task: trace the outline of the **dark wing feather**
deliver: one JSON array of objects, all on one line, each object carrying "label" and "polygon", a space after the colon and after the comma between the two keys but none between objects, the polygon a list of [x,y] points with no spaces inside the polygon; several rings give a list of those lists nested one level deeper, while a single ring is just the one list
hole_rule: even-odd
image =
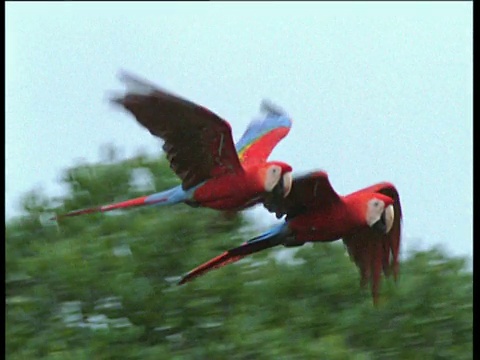
[{"label": "dark wing feather", "polygon": [[285,198],[280,194],[273,192],[265,195],[263,202],[266,209],[271,212],[276,214],[277,218],[281,218],[284,214],[290,219],[300,214],[335,202],[341,199],[332,187],[329,181],[327,173],[323,171],[315,171],[301,176],[295,176],[292,183],[292,189],[288,196]]},{"label": "dark wing feather", "polygon": [[154,135],[164,140],[163,148],[174,172],[181,178],[183,189],[186,190],[210,178],[231,172],[243,171],[234,144],[230,124],[207,109],[194,103],[163,90],[131,75],[123,73],[121,79],[127,86],[127,94],[112,99],[113,102],[120,105],[134,115],[137,121]]},{"label": "dark wing feather", "polygon": [[393,226],[388,234],[381,234],[371,229],[366,229],[343,239],[351,258],[356,264],[359,269],[361,277],[361,285],[367,285],[370,281],[373,298],[376,303],[378,299],[380,280],[382,270],[386,277],[393,273],[394,279],[397,280],[399,271],[399,256],[401,232],[402,212],[399,195],[396,189],[392,184],[384,182],[361,190],[363,192],[378,192],[390,197],[394,200],[394,221]]}]

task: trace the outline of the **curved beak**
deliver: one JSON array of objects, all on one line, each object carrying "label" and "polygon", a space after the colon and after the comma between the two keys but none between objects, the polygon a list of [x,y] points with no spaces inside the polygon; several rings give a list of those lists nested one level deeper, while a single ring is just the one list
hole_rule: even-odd
[{"label": "curved beak", "polygon": [[286,172],[288,173],[284,173],[275,186],[272,191],[272,193],[275,197],[279,198],[283,198],[287,197],[291,190],[292,186],[293,178],[291,172]]},{"label": "curved beak", "polygon": [[283,190],[283,197],[286,198],[289,194],[291,190],[292,186],[293,179],[292,174],[291,172],[286,172],[282,177],[281,181],[280,182],[282,186]]},{"label": "curved beak", "polygon": [[387,234],[391,229],[393,225],[394,215],[394,210],[393,205],[389,205],[382,213],[382,214],[380,218],[377,222],[372,225],[372,228],[379,232],[383,234]]}]

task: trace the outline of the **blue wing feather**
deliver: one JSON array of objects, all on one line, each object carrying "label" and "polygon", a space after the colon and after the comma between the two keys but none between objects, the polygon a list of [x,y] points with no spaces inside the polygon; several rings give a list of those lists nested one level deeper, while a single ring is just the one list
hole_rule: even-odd
[{"label": "blue wing feather", "polygon": [[292,125],[292,121],[290,117],[281,110],[264,101],[262,104],[262,110],[266,112],[265,116],[252,120],[244,133],[238,142],[236,143],[235,147],[240,158],[245,151],[247,149],[255,143],[261,140],[262,137],[276,129],[285,128],[290,129]]}]

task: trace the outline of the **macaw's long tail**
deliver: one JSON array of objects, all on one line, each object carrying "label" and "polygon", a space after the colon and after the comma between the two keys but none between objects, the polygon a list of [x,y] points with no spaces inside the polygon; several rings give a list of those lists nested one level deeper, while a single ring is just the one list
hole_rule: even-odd
[{"label": "macaw's long tail", "polygon": [[285,238],[288,232],[288,228],[286,223],[282,223],[263,234],[248,241],[238,247],[229,250],[201,265],[190,271],[179,281],[178,286],[192,280],[194,278],[204,274],[211,270],[222,267],[228,264],[238,261],[246,256],[268,248],[283,244]]},{"label": "macaw's long tail", "polygon": [[111,204],[88,208],[73,211],[53,217],[52,220],[67,217],[78,216],[78,215],[102,212],[106,212],[119,209],[149,205],[169,205],[179,203],[185,201],[187,197],[185,192],[180,185],[171,189],[150,195]]}]

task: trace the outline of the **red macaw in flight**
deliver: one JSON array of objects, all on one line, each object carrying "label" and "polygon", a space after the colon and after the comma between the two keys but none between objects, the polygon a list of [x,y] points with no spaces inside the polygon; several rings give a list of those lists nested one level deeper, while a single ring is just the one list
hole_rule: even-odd
[{"label": "red macaw in flight", "polygon": [[163,149],[172,169],[181,180],[181,185],[165,191],[117,203],[73,211],[56,217],[57,218],[145,205],[165,205],[183,203],[196,207],[200,206],[230,212],[239,211],[261,202],[265,194],[273,191],[285,196],[290,192],[292,180],[292,167],[284,162],[266,161],[274,147],[289,133],[292,123],[291,118],[270,103],[262,102],[262,110],[267,114],[262,118],[256,119],[251,122],[238,143],[234,144],[231,128],[229,123],[204,107],[177,96],[129,74],[122,73],[120,79],[126,84],[127,90],[126,94],[112,98],[112,102],[133,115],[139,123],[153,135],[164,140]]},{"label": "red macaw in flight", "polygon": [[284,222],[261,235],[248,241],[240,246],[227,251],[192,270],[181,279],[179,284],[185,283],[211,270],[239,260],[246,256],[281,244],[287,247],[300,246],[307,242],[331,242],[342,238],[351,258],[359,268],[362,287],[370,282],[374,303],[377,303],[382,270],[387,277],[392,271],[396,282],[398,274],[402,211],[398,192],[392,183],[383,182],[360,190],[345,196],[338,195],[330,184],[327,173],[318,171],[294,178],[291,192],[284,198],[272,193],[263,205],[279,218],[286,215]]}]

